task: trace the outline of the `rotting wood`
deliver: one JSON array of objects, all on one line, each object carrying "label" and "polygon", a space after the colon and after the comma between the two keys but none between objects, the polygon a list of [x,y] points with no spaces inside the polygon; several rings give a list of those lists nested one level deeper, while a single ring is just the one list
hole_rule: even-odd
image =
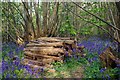
[{"label": "rotting wood", "polygon": [[111,47],[108,47],[104,52],[99,55],[101,61],[103,65],[103,67],[109,67],[113,68],[117,67],[118,64],[120,64],[120,59],[116,56]]}]

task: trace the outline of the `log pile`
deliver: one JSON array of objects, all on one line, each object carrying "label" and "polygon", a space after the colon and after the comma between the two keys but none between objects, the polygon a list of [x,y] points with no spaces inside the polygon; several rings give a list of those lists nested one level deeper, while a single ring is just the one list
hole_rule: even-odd
[{"label": "log pile", "polygon": [[33,68],[39,67],[40,68],[49,68],[52,66],[50,65],[53,61],[54,62],[58,61],[63,62],[63,61],[66,51],[69,53],[69,57],[71,55],[73,48],[76,49],[82,50],[85,47],[81,47],[81,48],[77,46],[77,42],[73,39],[72,38],[68,38],[52,37],[40,37],[42,38],[38,38],[37,40],[30,41],[30,43],[26,45],[26,48],[24,50],[24,55],[25,55],[24,59],[22,63],[25,65],[28,65]]},{"label": "log pile", "polygon": [[109,68],[114,68],[118,66],[116,65],[120,65],[120,60],[118,56],[117,57],[117,52],[113,51],[111,47],[108,47],[104,52],[99,55],[101,61],[103,65],[101,66]]}]

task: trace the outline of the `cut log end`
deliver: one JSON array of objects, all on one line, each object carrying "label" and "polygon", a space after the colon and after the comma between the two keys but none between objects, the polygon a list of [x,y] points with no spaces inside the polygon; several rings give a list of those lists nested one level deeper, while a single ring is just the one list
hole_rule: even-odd
[{"label": "cut log end", "polygon": [[[63,62],[64,56],[66,51],[68,51],[70,57],[71,53],[72,55],[72,51],[75,47],[75,49],[83,49],[78,47],[77,48],[76,42],[73,38],[69,38],[53,37],[42,37],[35,40],[31,41],[30,41],[29,45],[28,43],[25,49],[24,50],[25,55],[24,59],[25,58],[23,62],[26,65],[30,65],[32,67],[43,66],[47,67],[53,62],[58,62],[56,61]],[[30,64],[31,63],[33,64]]]}]

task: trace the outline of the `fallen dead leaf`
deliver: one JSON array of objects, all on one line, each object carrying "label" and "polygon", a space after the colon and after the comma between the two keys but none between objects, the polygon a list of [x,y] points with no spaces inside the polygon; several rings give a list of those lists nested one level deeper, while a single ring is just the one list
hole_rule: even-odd
[{"label": "fallen dead leaf", "polygon": [[55,72],[55,69],[49,69],[48,72],[53,73]]}]

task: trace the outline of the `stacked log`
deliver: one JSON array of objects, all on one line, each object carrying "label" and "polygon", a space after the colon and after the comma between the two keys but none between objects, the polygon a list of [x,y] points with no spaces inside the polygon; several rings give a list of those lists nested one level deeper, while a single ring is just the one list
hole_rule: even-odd
[{"label": "stacked log", "polygon": [[28,65],[33,68],[39,67],[40,68],[48,68],[52,66],[50,65],[53,61],[54,62],[58,61],[63,62],[64,56],[67,50],[67,53],[68,51],[70,56],[72,52],[71,50],[74,48],[76,49],[79,48],[77,49],[81,48],[79,46],[78,48],[75,40],[71,38],[67,38],[53,37],[40,37],[42,38],[38,38],[37,40],[30,41],[30,43],[26,45],[26,48],[24,50],[24,55],[25,55],[24,59],[22,63],[25,65]]}]

